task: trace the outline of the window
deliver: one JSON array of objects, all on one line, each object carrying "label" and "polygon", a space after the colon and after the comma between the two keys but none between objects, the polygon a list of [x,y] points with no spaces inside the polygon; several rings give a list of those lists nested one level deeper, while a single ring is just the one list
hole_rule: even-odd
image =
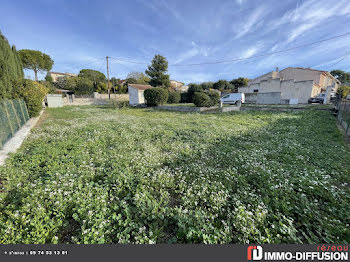
[{"label": "window", "polygon": [[225,95],[227,96],[221,97],[224,99],[229,97],[229,95]]},{"label": "window", "polygon": [[254,89],[253,92],[256,93],[258,92],[258,89]]}]

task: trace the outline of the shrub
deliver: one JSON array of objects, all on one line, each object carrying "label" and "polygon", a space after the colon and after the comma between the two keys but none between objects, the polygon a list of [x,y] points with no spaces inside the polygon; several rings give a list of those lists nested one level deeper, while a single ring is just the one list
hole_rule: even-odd
[{"label": "shrub", "polygon": [[146,102],[147,106],[157,106],[166,103],[168,99],[168,92],[166,89],[162,88],[149,88],[151,89],[147,89],[144,91],[144,95]]},{"label": "shrub", "polygon": [[179,103],[181,99],[181,93],[176,91],[171,91],[170,93],[169,91],[168,102],[169,103]]},{"label": "shrub", "polygon": [[189,103],[190,102],[190,98],[187,92],[183,92],[185,93],[181,93],[181,98],[180,103]]},{"label": "shrub", "polygon": [[343,85],[339,87],[337,91],[337,92],[342,98],[346,98],[348,94],[349,96],[350,92],[350,87],[345,85]]},{"label": "shrub", "polygon": [[69,77],[65,79],[66,84],[65,85],[67,86],[64,88],[72,91],[77,95],[80,95],[91,94],[95,91],[94,89],[94,85],[92,81],[86,78],[82,77]]},{"label": "shrub", "polygon": [[220,97],[219,93],[215,91],[210,91],[207,93],[211,100],[210,106],[214,106],[218,105]]},{"label": "shrub", "polygon": [[23,81],[23,86],[18,89],[18,96],[23,97],[25,102],[26,102],[28,110],[30,117],[33,117],[38,116],[42,108],[42,103],[44,98],[48,92],[48,88],[41,84],[31,80],[26,79],[24,80]]},{"label": "shrub", "polygon": [[195,93],[196,92],[202,92],[203,90],[203,89],[200,85],[196,84],[189,84],[189,87],[187,92],[188,98],[188,102],[193,102],[193,96]]},{"label": "shrub", "polygon": [[113,101],[112,104],[114,107],[119,108],[125,108],[129,106],[129,101]]},{"label": "shrub", "polygon": [[211,99],[206,93],[202,92],[195,92],[193,96],[193,103],[198,107],[207,107],[211,105]]}]

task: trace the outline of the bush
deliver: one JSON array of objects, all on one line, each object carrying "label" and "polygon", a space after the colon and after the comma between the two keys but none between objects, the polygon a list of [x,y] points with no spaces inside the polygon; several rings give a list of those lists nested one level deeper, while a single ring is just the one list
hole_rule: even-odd
[{"label": "bush", "polygon": [[179,103],[181,99],[181,94],[180,92],[172,91],[170,93],[169,91],[168,102],[168,103],[172,104],[173,103]]},{"label": "bush", "polygon": [[189,84],[189,87],[187,93],[188,98],[188,102],[193,102],[193,97],[196,92],[203,92],[203,89],[200,85],[196,84]]},{"label": "bush", "polygon": [[209,107],[211,104],[211,99],[206,93],[202,92],[195,92],[193,96],[193,103],[198,107]]},{"label": "bush", "polygon": [[91,94],[95,91],[94,88],[94,83],[90,80],[86,78],[80,77],[67,77],[65,81],[65,89],[71,90],[72,91],[77,95],[82,95]]},{"label": "bush", "polygon": [[189,96],[187,92],[183,92],[185,93],[181,93],[181,98],[180,103],[189,103],[190,101]]},{"label": "bush", "polygon": [[218,105],[220,97],[219,93],[215,91],[210,91],[207,93],[211,100],[210,106],[214,106]]},{"label": "bush", "polygon": [[125,108],[129,106],[129,101],[113,101],[112,104],[113,106],[120,109],[121,108]]},{"label": "bush", "polygon": [[42,103],[44,99],[44,98],[48,92],[48,88],[41,84],[31,80],[26,79],[24,80],[23,81],[23,86],[19,88],[17,93],[19,97],[23,97],[27,105],[29,115],[32,117],[38,116],[42,108]]},{"label": "bush", "polygon": [[166,89],[162,88],[149,88],[151,89],[147,89],[144,91],[144,95],[146,102],[147,106],[156,106],[161,105],[167,102],[168,98],[168,92]]},{"label": "bush", "polygon": [[348,94],[349,96],[350,92],[350,87],[345,85],[343,85],[339,87],[337,91],[337,92],[342,98],[346,98]]}]

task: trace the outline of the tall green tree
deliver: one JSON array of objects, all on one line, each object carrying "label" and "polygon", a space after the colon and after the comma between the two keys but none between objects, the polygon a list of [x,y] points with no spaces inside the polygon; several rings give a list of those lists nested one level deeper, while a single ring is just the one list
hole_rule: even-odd
[{"label": "tall green tree", "polygon": [[85,78],[93,82],[94,88],[96,90],[99,88],[97,87],[102,85],[99,83],[106,83],[106,76],[101,72],[96,70],[88,69],[83,69],[79,72],[78,76],[82,78]]},{"label": "tall green tree", "polygon": [[234,88],[234,87],[231,83],[226,80],[219,80],[213,84],[213,88],[221,91],[224,90],[233,90]]},{"label": "tall green tree", "polygon": [[22,63],[14,46],[11,47],[9,43],[5,37],[0,33],[0,98],[12,98],[14,95],[15,89],[20,83],[24,76],[23,72]]},{"label": "tall green tree", "polygon": [[342,70],[338,70],[340,69],[336,70],[332,70],[330,73],[342,83],[350,83],[350,72],[346,72]]},{"label": "tall green tree", "polygon": [[37,73],[40,72],[46,71],[50,71],[52,68],[54,62],[53,61],[50,56],[46,54],[36,50],[34,50],[23,49],[19,51],[19,55],[21,59],[24,68],[26,69],[33,70],[34,72],[35,77],[35,81],[38,81]]},{"label": "tall green tree", "polygon": [[230,82],[233,86],[234,88],[234,92],[238,92],[238,87],[240,87],[247,86],[248,84],[248,78],[239,77],[239,78],[231,80]]},{"label": "tall green tree", "polygon": [[165,57],[162,56],[158,54],[154,56],[154,57],[151,64],[145,72],[150,78],[149,84],[155,87],[160,86],[168,88],[170,87],[170,79],[168,74],[166,74],[166,73],[168,69],[168,63]]}]

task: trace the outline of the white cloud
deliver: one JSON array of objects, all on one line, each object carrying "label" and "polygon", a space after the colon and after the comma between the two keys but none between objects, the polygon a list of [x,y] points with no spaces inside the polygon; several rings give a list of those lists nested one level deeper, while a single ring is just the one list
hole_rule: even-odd
[{"label": "white cloud", "polygon": [[240,38],[249,33],[252,31],[255,31],[260,24],[261,26],[260,20],[267,14],[267,10],[264,8],[260,7],[256,9],[255,9],[249,17],[240,25],[235,25],[237,33],[235,37],[236,39]]},{"label": "white cloud", "polygon": [[256,47],[258,46],[254,46],[249,48],[243,52],[240,58],[247,58],[252,56],[257,53],[260,48]]}]

